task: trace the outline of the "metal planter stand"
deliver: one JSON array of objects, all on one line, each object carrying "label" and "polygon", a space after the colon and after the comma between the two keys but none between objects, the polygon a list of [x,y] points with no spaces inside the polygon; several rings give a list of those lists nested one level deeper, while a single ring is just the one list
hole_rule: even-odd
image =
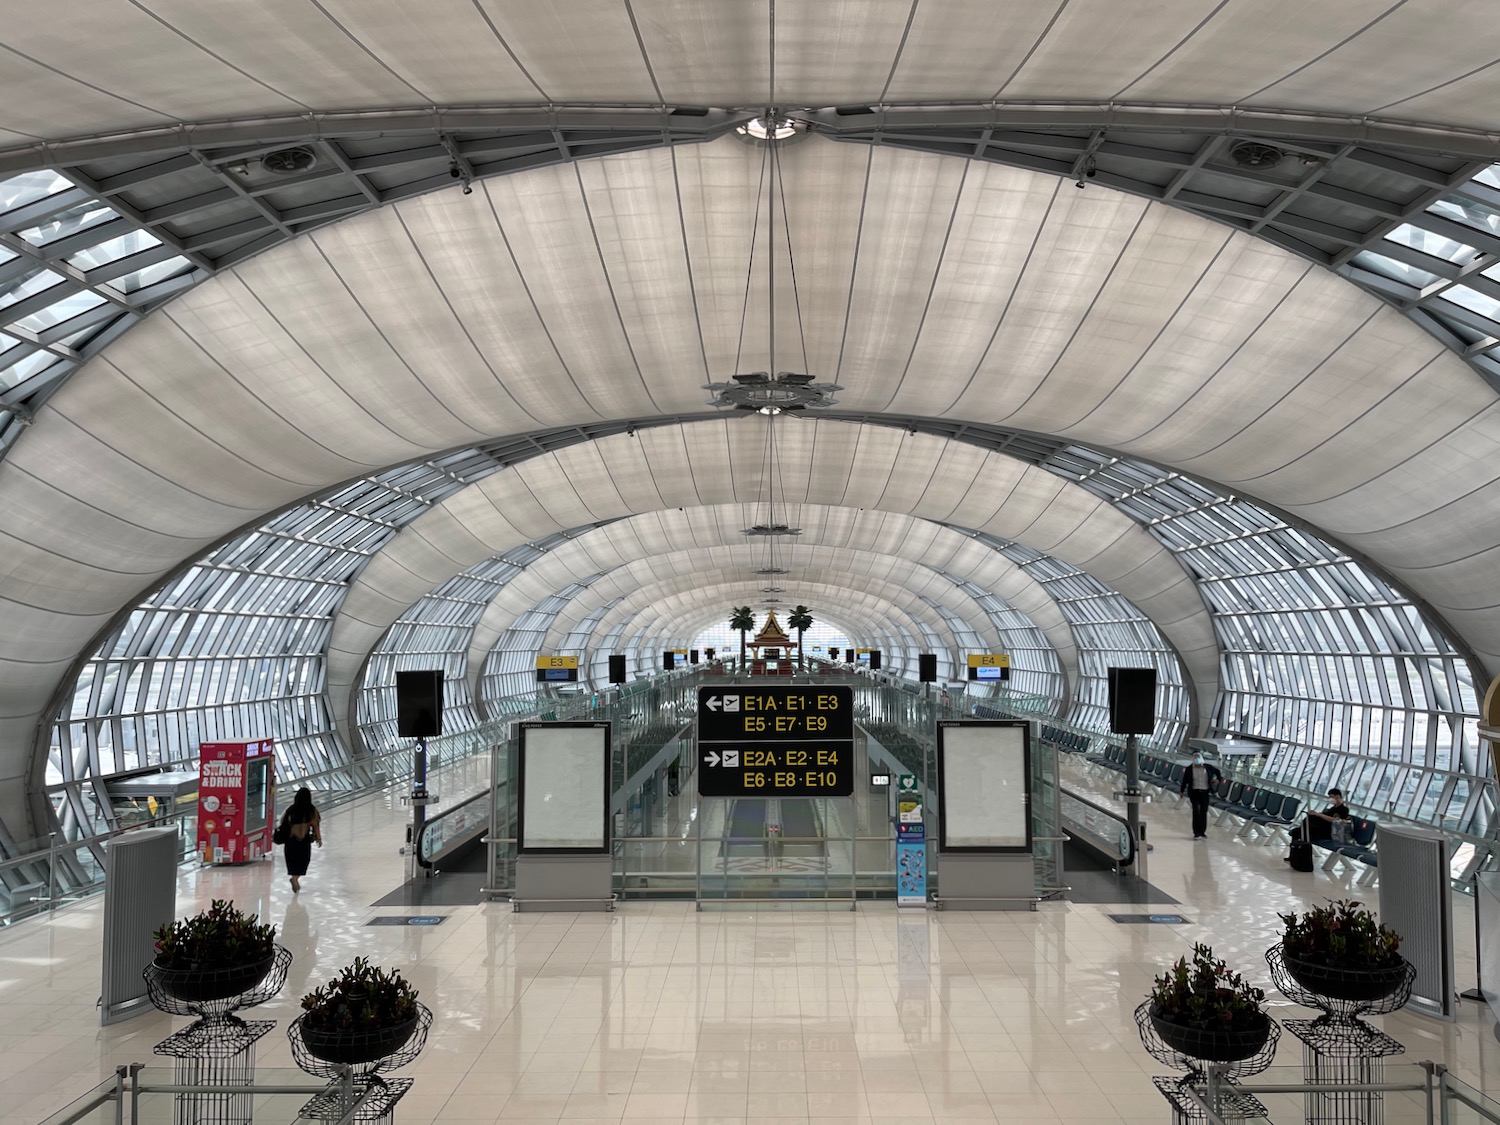
[{"label": "metal planter stand", "polygon": [[1268,1110],[1256,1097],[1235,1087],[1238,1080],[1264,1071],[1274,1060],[1281,1031],[1275,1020],[1268,1018],[1269,1027],[1266,1041],[1255,1054],[1237,1061],[1217,1062],[1195,1057],[1178,1050],[1165,1042],[1155,1028],[1150,1015],[1151,1003],[1148,999],[1135,1008],[1134,1017],[1142,1044],[1153,1058],[1164,1065],[1187,1072],[1183,1077],[1157,1076],[1151,1080],[1172,1107],[1172,1125],[1184,1125],[1205,1120],[1202,1105],[1206,1104],[1223,1122],[1263,1120]]},{"label": "metal planter stand", "polygon": [[[174,1125],[249,1125],[253,1116],[253,1094],[224,1091],[223,1087],[253,1086],[255,1065],[255,1044],[275,1026],[275,1021],[245,1021],[235,1012],[262,1004],[276,995],[284,985],[292,957],[288,950],[277,946],[268,973],[252,987],[234,995],[208,1000],[186,999],[172,987],[182,979],[180,974],[151,965],[143,973],[149,998],[156,1008],[172,1015],[197,1017],[195,1021],[153,1047],[154,1053],[174,1059],[174,1076],[178,1085],[214,1087],[216,1092],[177,1094],[174,1113]],[[238,969],[200,974],[211,986],[215,977],[231,982]]]},{"label": "metal planter stand", "polygon": [[[1388,996],[1366,1000],[1348,1000],[1314,993],[1295,979],[1287,967],[1281,943],[1266,951],[1266,960],[1278,991],[1297,1004],[1323,1011],[1315,1020],[1285,1020],[1286,1030],[1303,1043],[1303,1074],[1308,1085],[1373,1086],[1384,1082],[1384,1059],[1404,1054],[1405,1046],[1359,1017],[1369,1014],[1384,1015],[1402,1008],[1410,998],[1417,970],[1407,961],[1401,982]],[[1384,1120],[1384,1097],[1379,1091],[1338,1091],[1306,1093],[1306,1121],[1311,1125],[1344,1125],[1353,1121],[1366,1125],[1380,1125]]]},{"label": "metal planter stand", "polygon": [[411,1064],[423,1050],[432,1021],[432,1012],[419,1002],[417,1024],[410,1037],[395,1051],[370,1061],[354,1065],[330,1062],[312,1055],[302,1035],[302,1015],[293,1021],[287,1031],[292,1054],[298,1066],[306,1073],[339,1082],[339,1086],[312,1099],[300,1111],[300,1119],[320,1121],[345,1121],[358,1100],[352,1121],[386,1124],[394,1121],[395,1106],[414,1084],[411,1078],[386,1078],[382,1074]]}]

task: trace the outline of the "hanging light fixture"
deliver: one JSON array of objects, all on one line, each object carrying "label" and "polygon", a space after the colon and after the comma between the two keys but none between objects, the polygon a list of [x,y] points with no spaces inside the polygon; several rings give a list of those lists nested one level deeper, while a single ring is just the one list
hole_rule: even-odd
[{"label": "hanging light fixture", "polygon": [[[805,370],[808,366],[789,221],[787,217],[779,153],[785,144],[806,136],[805,125],[770,107],[737,130],[744,139],[764,146],[766,158],[763,162],[758,190],[767,197],[768,241],[769,339],[768,371],[736,372],[729,381],[706,384],[703,389],[710,391],[709,405],[770,416],[835,406],[834,394],[844,388],[834,383],[818,382]],[[802,356],[803,371],[778,371],[776,362],[775,287],[775,249],[776,197],[783,199],[782,215]],[[734,367],[739,368],[743,345],[743,327],[747,319],[750,287],[747,281],[740,340]],[[747,278],[754,276],[756,234],[753,230]],[[756,217],[759,223],[759,206],[757,202]]]}]

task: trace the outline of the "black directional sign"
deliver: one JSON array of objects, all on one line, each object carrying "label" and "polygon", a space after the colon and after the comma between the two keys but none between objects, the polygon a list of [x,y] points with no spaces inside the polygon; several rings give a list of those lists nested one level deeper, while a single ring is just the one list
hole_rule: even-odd
[{"label": "black directional sign", "polygon": [[854,792],[854,745],[853,690],[852,686],[730,685],[699,689],[697,722],[698,790],[702,797],[846,797]]}]

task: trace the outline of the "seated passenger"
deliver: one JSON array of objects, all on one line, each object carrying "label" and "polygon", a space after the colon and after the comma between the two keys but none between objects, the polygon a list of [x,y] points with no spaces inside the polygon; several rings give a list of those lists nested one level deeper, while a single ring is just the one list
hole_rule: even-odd
[{"label": "seated passenger", "polygon": [[1334,823],[1338,821],[1348,821],[1351,816],[1350,808],[1345,804],[1341,790],[1337,788],[1330,788],[1328,795],[1334,802],[1321,812],[1309,810],[1302,826],[1300,826],[1301,838],[1310,841],[1331,838]]}]

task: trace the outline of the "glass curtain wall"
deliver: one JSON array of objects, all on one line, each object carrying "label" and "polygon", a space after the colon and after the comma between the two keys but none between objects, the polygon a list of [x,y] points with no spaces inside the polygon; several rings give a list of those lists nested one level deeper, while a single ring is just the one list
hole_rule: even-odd
[{"label": "glass curtain wall", "polygon": [[1008,691],[1038,697],[1048,702],[1047,711],[1056,714],[1064,702],[1064,677],[1057,653],[1045,635],[1030,618],[996,596],[965,580],[955,580],[960,589],[981,605],[999,630],[1004,643],[1004,651],[1011,657],[1010,678],[1005,685]]},{"label": "glass curtain wall", "polygon": [[1072,446],[1052,457],[1046,466],[1109,500],[1145,525],[1195,576],[1212,615],[1221,649],[1222,690],[1213,724],[1221,731],[1253,734],[1278,740],[1264,771],[1267,777],[1316,792],[1338,784],[1354,806],[1483,834],[1492,822],[1494,802],[1490,763],[1477,738],[1478,699],[1468,662],[1412,602],[1335,546],[1250,502],[1179,474]]},{"label": "glass curtain wall", "polygon": [[579,593],[587,588],[587,584],[573,584],[539,602],[533,609],[517,617],[513,625],[504,632],[486,658],[480,679],[480,707],[484,713],[499,713],[501,701],[507,697],[536,691],[536,657],[542,653],[546,636],[557,615]]},{"label": "glass curtain wall", "polygon": [[77,836],[111,827],[107,801],[92,782],[147,767],[196,764],[199,742],[205,739],[268,736],[276,740],[283,775],[305,775],[343,764],[347,757],[335,738],[325,696],[326,650],[333,619],[353,577],[405,525],[437,501],[504,466],[486,447],[399,467],[347,485],[287,511],[218,547],[144,600],[109,633],[86,662],[52,725],[47,781],[65,830]]},{"label": "glass curtain wall", "polygon": [[1158,715],[1152,742],[1165,746],[1178,746],[1187,731],[1191,712],[1178,656],[1154,624],[1124,597],[1076,567],[1012,541],[960,528],[963,532],[996,549],[1023,568],[1053,598],[1072,629],[1078,653],[1079,677],[1066,718],[1087,730],[1108,731],[1108,667],[1155,667],[1158,681]]}]

